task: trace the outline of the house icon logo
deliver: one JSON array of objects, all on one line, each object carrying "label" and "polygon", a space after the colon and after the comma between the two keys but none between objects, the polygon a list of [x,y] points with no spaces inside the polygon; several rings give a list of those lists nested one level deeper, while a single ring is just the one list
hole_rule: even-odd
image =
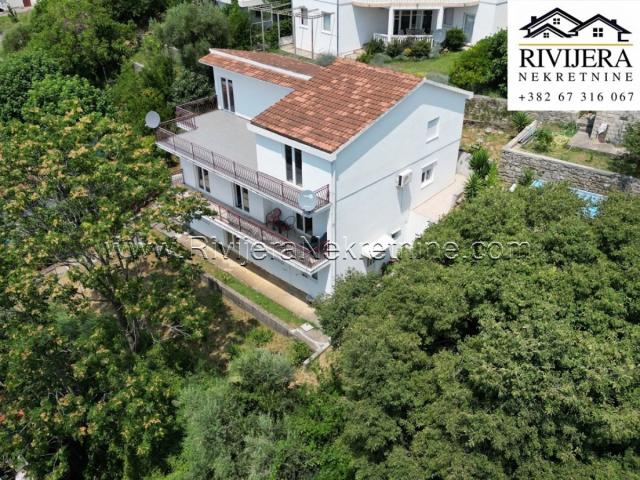
[{"label": "house icon logo", "polygon": [[610,19],[600,14],[595,15],[583,22],[560,8],[555,8],[540,17],[532,16],[530,22],[519,30],[527,31],[524,38],[546,41],[556,41],[568,39],[576,39],[584,42],[595,43],[621,43],[630,41],[626,38],[631,32],[619,25],[616,19]]}]

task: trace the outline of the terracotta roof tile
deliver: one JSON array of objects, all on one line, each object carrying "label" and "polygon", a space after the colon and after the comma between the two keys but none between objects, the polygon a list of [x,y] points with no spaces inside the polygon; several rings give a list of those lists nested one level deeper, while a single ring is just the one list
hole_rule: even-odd
[{"label": "terracotta roof tile", "polygon": [[312,76],[320,72],[324,67],[313,63],[303,61],[277,54],[266,52],[262,52],[228,49],[215,49],[215,50],[263,64],[287,70],[301,74]]},{"label": "terracotta roof tile", "polygon": [[[222,68],[230,71],[289,88],[294,89],[299,88],[308,81],[295,75],[290,75],[269,69],[270,66],[276,66],[264,63],[265,67],[261,67],[252,63],[248,63],[241,58],[235,59],[225,55],[219,55],[215,53],[210,53],[199,60],[200,63],[214,67]],[[237,56],[236,51],[232,50],[216,49],[219,51]],[[255,55],[267,55],[266,53],[260,52],[242,52],[245,53],[251,53]],[[255,62],[259,61],[246,57],[246,58]],[[277,68],[285,68],[282,66],[277,66]],[[294,72],[299,75],[302,72]],[[317,68],[323,69],[322,66]]]},{"label": "terracotta roof tile", "polygon": [[253,124],[327,152],[333,152],[367,127],[404,97],[422,81],[419,77],[344,59],[338,59],[331,65],[320,69],[310,80],[303,82],[292,92],[253,119]]}]

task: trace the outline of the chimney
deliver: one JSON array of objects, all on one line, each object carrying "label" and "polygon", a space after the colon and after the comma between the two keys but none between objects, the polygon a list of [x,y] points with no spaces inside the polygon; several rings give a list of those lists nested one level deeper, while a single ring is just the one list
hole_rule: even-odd
[{"label": "chimney", "polygon": [[617,19],[611,19],[610,22],[615,25],[617,25]]},{"label": "chimney", "polygon": [[531,22],[535,22],[537,20],[537,16],[532,16],[531,18]]}]

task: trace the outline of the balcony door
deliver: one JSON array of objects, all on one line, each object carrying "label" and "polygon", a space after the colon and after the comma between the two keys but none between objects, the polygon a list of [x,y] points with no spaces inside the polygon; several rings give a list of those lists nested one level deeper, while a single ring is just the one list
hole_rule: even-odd
[{"label": "balcony door", "polygon": [[233,81],[226,78],[222,77],[220,78],[221,84],[222,108],[231,112],[235,112],[235,101],[234,96]]}]

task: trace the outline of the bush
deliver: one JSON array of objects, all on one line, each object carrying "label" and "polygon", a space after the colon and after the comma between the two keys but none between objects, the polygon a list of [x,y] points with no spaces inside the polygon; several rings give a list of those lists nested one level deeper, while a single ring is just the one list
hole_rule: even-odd
[{"label": "bush", "polygon": [[365,52],[370,55],[374,55],[378,53],[383,53],[385,50],[385,45],[383,40],[381,39],[372,39],[366,46]]},{"label": "bush", "polygon": [[426,58],[430,56],[431,52],[431,45],[428,41],[424,40],[419,40],[414,43],[412,49],[412,53],[415,58]]},{"label": "bush", "polygon": [[538,129],[534,135],[533,148],[536,152],[544,153],[549,151],[550,147],[553,142],[553,135],[549,129],[544,127]]},{"label": "bush", "polygon": [[577,123],[574,121],[569,121],[561,124],[562,134],[568,137],[572,137],[577,133],[578,129]]},{"label": "bush", "polygon": [[318,59],[314,62],[317,64],[324,67],[331,65],[336,59],[337,58],[333,55],[329,54],[325,54],[318,57]]},{"label": "bush", "polygon": [[532,123],[532,118],[525,112],[521,111],[517,111],[512,114],[512,123],[518,132],[520,132],[530,124]]},{"label": "bush", "polygon": [[413,42],[409,39],[402,40],[394,39],[387,45],[386,52],[392,58],[400,56],[407,49],[411,49]]},{"label": "bush", "polygon": [[273,339],[274,333],[266,327],[260,326],[251,330],[246,336],[246,340],[254,345],[259,347],[267,344]]},{"label": "bush", "polygon": [[517,183],[521,186],[530,186],[534,180],[536,175],[536,171],[531,168],[526,168],[518,179]]},{"label": "bush", "polygon": [[455,29],[448,30],[444,41],[442,44],[443,48],[445,48],[450,51],[455,52],[462,50],[462,49],[466,43],[465,35],[463,30],[458,28],[453,28]]},{"label": "bush", "polygon": [[391,61],[391,57],[384,53],[377,53],[370,59],[370,63],[376,65],[382,65]]},{"label": "bush", "polygon": [[169,100],[173,105],[177,105],[201,98],[207,97],[213,95],[213,85],[211,80],[206,75],[194,72],[190,70],[183,69],[177,76],[171,87]]},{"label": "bush", "polygon": [[356,60],[356,61],[361,62],[367,64],[371,62],[372,57],[370,54],[366,53],[363,53],[357,57]]},{"label": "bush", "polygon": [[26,47],[31,37],[31,30],[29,25],[25,23],[18,23],[6,32],[2,40],[2,47],[6,53],[11,53],[19,51]]},{"label": "bush", "polygon": [[496,163],[491,161],[489,152],[485,148],[479,147],[474,150],[470,160],[469,165],[473,173],[465,185],[465,198],[470,200],[476,197],[480,191],[498,184],[498,172]]},{"label": "bush", "polygon": [[626,149],[628,153],[628,160],[635,165],[636,171],[640,171],[640,122],[636,122],[629,124],[624,134],[623,141],[623,145]]},{"label": "bush", "polygon": [[450,80],[453,85],[479,94],[496,92],[503,96],[507,94],[507,34],[505,29],[480,41],[467,51],[462,52],[454,64],[450,74]]},{"label": "bush", "polygon": [[476,173],[477,173],[482,177],[486,177],[489,172],[491,163],[490,158],[490,154],[485,148],[479,148],[473,152],[469,164],[470,168]]},{"label": "bush", "polygon": [[287,352],[287,356],[291,362],[294,366],[298,366],[302,365],[305,360],[311,356],[313,352],[307,344],[303,342],[299,341],[295,341],[288,347]]}]

